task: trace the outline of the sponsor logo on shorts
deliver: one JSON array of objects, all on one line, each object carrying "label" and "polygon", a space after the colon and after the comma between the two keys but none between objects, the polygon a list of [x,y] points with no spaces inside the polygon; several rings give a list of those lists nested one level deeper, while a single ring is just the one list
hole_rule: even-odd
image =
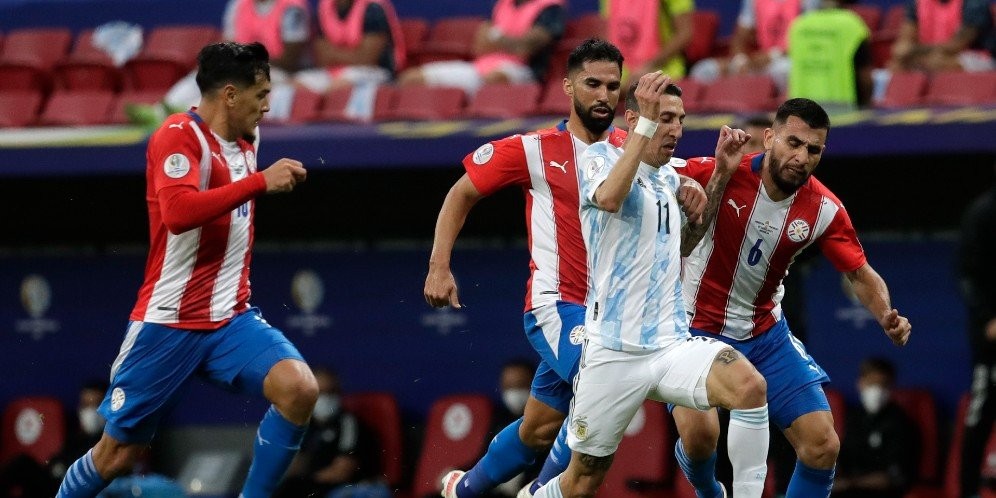
[{"label": "sponsor logo on shorts", "polygon": [[111,399],[111,407],[112,411],[117,411],[125,404],[126,398],[125,392],[120,387],[116,387],[112,392]]},{"label": "sponsor logo on shorts", "polygon": [[585,329],[583,325],[576,326],[570,331],[569,336],[570,343],[574,345],[579,345],[585,340],[586,336]]}]

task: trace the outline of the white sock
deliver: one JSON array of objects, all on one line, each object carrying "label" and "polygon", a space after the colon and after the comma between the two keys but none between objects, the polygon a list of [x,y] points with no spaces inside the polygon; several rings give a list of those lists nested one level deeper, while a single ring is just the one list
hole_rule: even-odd
[{"label": "white sock", "polygon": [[728,438],[728,450],[733,472],[733,495],[739,498],[761,498],[767,471],[766,462],[769,447],[768,416],[768,407],[765,405],[754,409],[731,410]]},{"label": "white sock", "polygon": [[563,494],[560,488],[561,475],[556,476],[541,487],[533,494],[533,498],[563,498]]}]

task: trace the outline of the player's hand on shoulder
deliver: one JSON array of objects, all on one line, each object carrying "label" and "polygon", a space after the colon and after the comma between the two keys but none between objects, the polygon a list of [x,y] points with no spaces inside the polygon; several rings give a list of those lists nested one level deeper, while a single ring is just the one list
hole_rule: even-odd
[{"label": "player's hand on shoulder", "polygon": [[297,184],[306,180],[307,172],[300,161],[286,158],[281,158],[262,172],[266,181],[267,193],[273,193],[290,192]]},{"label": "player's hand on shoulder", "polygon": [[686,176],[679,175],[680,183],[677,194],[677,199],[687,218],[692,224],[702,224],[704,214],[708,199],[704,189],[700,183],[694,179]]},{"label": "player's hand on shoulder", "polygon": [[892,342],[897,346],[904,346],[908,342],[911,332],[911,325],[909,321],[906,317],[900,315],[897,309],[892,309],[885,312],[879,320],[880,324]]},{"label": "player's hand on shoulder", "polygon": [[424,288],[424,298],[429,305],[435,308],[442,308],[448,305],[457,309],[462,307],[459,301],[457,286],[453,274],[448,268],[434,267],[430,266],[429,272],[427,276]]},{"label": "player's hand on shoulder", "polygon": [[732,174],[739,165],[745,152],[747,144],[751,137],[751,135],[740,129],[735,129],[725,125],[721,127],[717,143],[715,155],[717,162],[717,170],[724,173]]}]

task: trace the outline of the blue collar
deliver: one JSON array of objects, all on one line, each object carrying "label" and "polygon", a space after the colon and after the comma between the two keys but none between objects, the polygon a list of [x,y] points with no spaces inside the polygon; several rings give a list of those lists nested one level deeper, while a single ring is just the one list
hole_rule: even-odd
[{"label": "blue collar", "polygon": [[751,163],[751,171],[755,173],[759,173],[761,169],[763,163],[763,159],[766,153],[762,153],[752,158]]}]

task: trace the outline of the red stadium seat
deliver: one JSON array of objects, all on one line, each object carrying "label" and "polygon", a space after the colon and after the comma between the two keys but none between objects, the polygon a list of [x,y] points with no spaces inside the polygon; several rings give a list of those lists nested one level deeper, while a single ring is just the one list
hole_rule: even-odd
[{"label": "red stadium seat", "polygon": [[7,34],[0,56],[0,91],[13,89],[24,90],[40,89],[46,93],[51,86],[51,71],[56,62],[65,56],[72,41],[71,32],[66,28],[39,28],[13,30]]},{"label": "red stadium seat", "polygon": [[[326,94],[323,105],[319,114],[319,119],[323,120],[349,122],[358,120],[346,114],[346,107],[352,95],[352,87],[345,87],[335,89]],[[394,107],[396,90],[393,86],[379,85],[375,97],[372,120],[377,121],[391,118]]]},{"label": "red stadium seat", "polygon": [[401,484],[403,473],[404,452],[403,447],[402,422],[399,408],[396,399],[391,393],[383,392],[369,392],[345,395],[343,400],[345,408],[356,415],[361,422],[376,433],[381,453],[381,473],[390,486],[395,487]]},{"label": "red stadium seat", "polygon": [[556,51],[566,51],[568,54],[577,46],[586,39],[593,37],[605,38],[606,34],[606,21],[599,13],[589,13],[570,20],[566,24],[564,33],[557,44]]},{"label": "red stadium seat", "polygon": [[122,72],[105,52],[93,44],[93,29],[88,29],[79,33],[74,44],[72,51],[56,65],[55,72],[56,86],[71,90],[105,90],[116,91],[121,88]]},{"label": "red stadium seat", "polygon": [[126,107],[131,104],[140,104],[151,105],[161,102],[165,92],[161,90],[139,91],[126,90],[115,97],[110,110],[108,118],[108,122],[114,124],[125,124],[130,121],[126,113]]},{"label": "red stadium seat", "polygon": [[480,17],[468,16],[466,17],[454,17],[438,19],[430,28],[428,38],[424,44],[422,52],[419,56],[418,64],[435,61],[461,59],[470,61],[473,57],[473,50],[476,33],[485,20]]},{"label": "red stadium seat", "polygon": [[843,394],[838,390],[831,388],[824,388],[830,407],[834,422],[834,428],[837,433],[839,438],[843,439],[845,437],[846,419],[846,415],[847,409],[845,400]]},{"label": "red stadium seat", "polygon": [[996,71],[980,72],[952,72],[935,73],[928,84],[927,95],[923,98],[927,105],[949,106],[970,105],[996,103]]},{"label": "red stadium seat", "polygon": [[428,416],[421,451],[416,465],[414,481],[412,487],[412,496],[418,498],[439,494],[441,479],[450,469],[468,469],[485,450],[491,422],[492,404],[489,398],[476,394],[446,396],[434,402]]},{"label": "red stadium seat", "polygon": [[905,4],[895,4],[888,9],[885,14],[878,29],[872,31],[871,38],[871,47],[873,62],[876,67],[884,67],[891,57],[892,46],[897,37],[902,26],[906,19],[905,10]]},{"label": "red stadium seat", "polygon": [[695,62],[711,56],[714,50],[714,45],[720,22],[720,17],[719,13],[713,10],[705,9],[697,9],[692,14],[692,20],[694,28],[692,38],[684,50],[686,62],[689,66]]},{"label": "red stadium seat", "polygon": [[874,33],[879,27],[883,15],[881,6],[871,4],[854,4],[847,7],[862,18],[871,33]]},{"label": "red stadium seat", "polygon": [[701,100],[705,90],[706,86],[702,83],[694,79],[686,78],[675,83],[682,89],[682,99],[684,110],[688,113],[696,112],[701,109],[702,104]]},{"label": "red stadium seat", "polygon": [[913,107],[917,106],[922,104],[928,81],[927,74],[920,72],[894,72],[891,77],[882,100],[874,103],[875,107],[887,109]]},{"label": "red stadium seat", "polygon": [[892,398],[911,418],[915,423],[921,436],[921,457],[918,472],[919,481],[929,484],[938,482],[940,475],[939,428],[938,424],[936,403],[932,394],[924,389],[902,389],[898,388],[893,390]]},{"label": "red stadium seat", "polygon": [[429,87],[417,85],[398,88],[396,92],[396,104],[390,115],[391,119],[404,120],[445,120],[459,117],[463,110],[466,99],[463,89],[444,87]]},{"label": "red stadium seat", "polygon": [[422,52],[429,30],[429,24],[425,19],[413,18],[400,19],[401,30],[404,36],[405,46],[407,54],[407,60],[412,61],[418,60],[418,58]]},{"label": "red stadium seat", "polygon": [[535,113],[541,90],[540,85],[536,83],[527,83],[525,84],[492,84],[484,85],[475,96],[467,108],[466,113],[469,117],[498,118],[505,119],[522,117],[531,115]]},{"label": "red stadium seat", "polygon": [[10,402],[4,411],[0,431],[0,466],[17,455],[24,454],[32,458],[41,464],[45,464],[61,450],[65,442],[66,428],[63,404],[57,398],[44,396],[18,398]]},{"label": "red stadium seat", "polygon": [[9,91],[0,91],[0,128],[13,128],[33,125],[37,120],[43,97],[40,91],[32,90],[11,90]]},{"label": "red stadium seat", "polygon": [[286,122],[293,123],[306,123],[316,121],[320,119],[320,112],[323,101],[323,96],[304,87],[299,87],[295,89],[291,110]]},{"label": "red stadium seat", "polygon": [[177,26],[163,26],[152,29],[140,54],[126,64],[125,69],[128,81],[132,88],[141,90],[156,89],[167,89],[184,76],[195,66],[197,53],[206,45],[219,39],[220,35],[216,27],[208,25],[179,25]]},{"label": "red stadium seat", "polygon": [[563,79],[550,79],[545,86],[541,100],[537,109],[537,114],[561,116],[565,118],[570,114],[572,105],[570,97],[563,92]]},{"label": "red stadium seat", "polygon": [[748,113],[772,110],[777,107],[776,100],[777,88],[771,78],[765,75],[742,75],[726,77],[718,79],[707,87],[702,98],[702,110],[706,111],[725,112]]},{"label": "red stadium seat", "polygon": [[38,124],[46,126],[79,126],[105,124],[109,121],[109,114],[114,98],[114,94],[108,91],[56,91],[51,95],[40,116]]},{"label": "red stadium seat", "polygon": [[670,480],[673,466],[672,455],[674,445],[669,428],[670,417],[664,404],[647,400],[642,406],[628,426],[614,458],[612,466],[596,496],[616,498],[646,498],[648,490],[661,490]]}]

